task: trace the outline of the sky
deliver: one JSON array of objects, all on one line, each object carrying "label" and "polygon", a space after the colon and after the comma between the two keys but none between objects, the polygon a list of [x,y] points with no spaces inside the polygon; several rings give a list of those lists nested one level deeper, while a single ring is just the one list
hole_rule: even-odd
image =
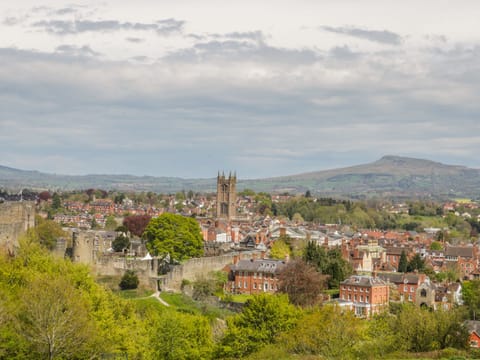
[{"label": "sky", "polygon": [[480,50],[479,1],[411,0],[298,0],[294,1],[272,0],[254,1],[213,0],[137,1],[115,0],[66,2],[62,0],[17,0],[0,2],[0,165],[59,174],[122,174],[206,178],[215,177],[218,171],[236,171],[238,178],[257,178],[304,173],[372,162],[385,155],[400,155],[480,168]]}]

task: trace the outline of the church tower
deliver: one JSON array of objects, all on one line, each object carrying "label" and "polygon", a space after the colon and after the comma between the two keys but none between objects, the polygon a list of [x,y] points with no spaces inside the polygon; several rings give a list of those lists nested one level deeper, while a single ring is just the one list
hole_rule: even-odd
[{"label": "church tower", "polygon": [[236,174],[233,175],[229,174],[228,178],[225,177],[224,173],[218,173],[217,180],[217,196],[216,217],[229,220],[236,216]]}]

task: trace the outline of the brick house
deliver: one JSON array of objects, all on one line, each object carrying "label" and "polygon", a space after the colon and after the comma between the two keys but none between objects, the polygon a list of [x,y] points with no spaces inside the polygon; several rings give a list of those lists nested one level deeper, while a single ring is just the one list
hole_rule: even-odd
[{"label": "brick house", "polygon": [[378,276],[387,283],[394,284],[399,294],[399,300],[403,302],[411,302],[415,303],[417,294],[417,290],[420,285],[426,281],[426,275],[418,273],[379,273]]},{"label": "brick house", "polygon": [[244,294],[255,294],[263,292],[274,293],[278,290],[278,281],[277,274],[285,267],[286,261],[266,259],[249,259],[245,260],[235,260],[233,265],[230,268],[229,281],[226,288],[233,293]]},{"label": "brick house", "polygon": [[340,296],[339,303],[341,306],[349,308],[354,311],[355,315],[361,317],[369,317],[382,311],[389,304],[389,285],[379,277],[354,275],[340,283]]},{"label": "brick house", "polygon": [[445,249],[445,259],[447,263],[456,263],[464,278],[467,279],[472,277],[471,274],[475,272],[478,268],[478,252],[476,246],[447,246]]}]

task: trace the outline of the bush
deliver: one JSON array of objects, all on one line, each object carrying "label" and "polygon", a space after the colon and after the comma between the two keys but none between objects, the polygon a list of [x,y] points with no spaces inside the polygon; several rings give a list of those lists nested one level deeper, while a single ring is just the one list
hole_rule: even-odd
[{"label": "bush", "polygon": [[119,284],[119,287],[123,290],[131,289],[135,289],[139,286],[139,281],[138,277],[135,273],[135,272],[131,270],[127,270],[123,276]]}]

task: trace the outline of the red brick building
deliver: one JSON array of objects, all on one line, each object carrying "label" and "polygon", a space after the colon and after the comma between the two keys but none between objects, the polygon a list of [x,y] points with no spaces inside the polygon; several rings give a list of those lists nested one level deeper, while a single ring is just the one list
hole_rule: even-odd
[{"label": "red brick building", "polygon": [[347,307],[354,311],[355,315],[361,317],[369,317],[382,311],[389,304],[389,287],[387,283],[378,277],[353,275],[340,284],[340,297],[339,302],[341,306]]},{"label": "red brick building", "polygon": [[246,260],[240,260],[230,267],[229,283],[227,285],[228,290],[233,293],[254,294],[264,292],[273,293],[278,290],[278,280],[277,275],[285,266],[285,261],[265,259],[250,259]]}]

